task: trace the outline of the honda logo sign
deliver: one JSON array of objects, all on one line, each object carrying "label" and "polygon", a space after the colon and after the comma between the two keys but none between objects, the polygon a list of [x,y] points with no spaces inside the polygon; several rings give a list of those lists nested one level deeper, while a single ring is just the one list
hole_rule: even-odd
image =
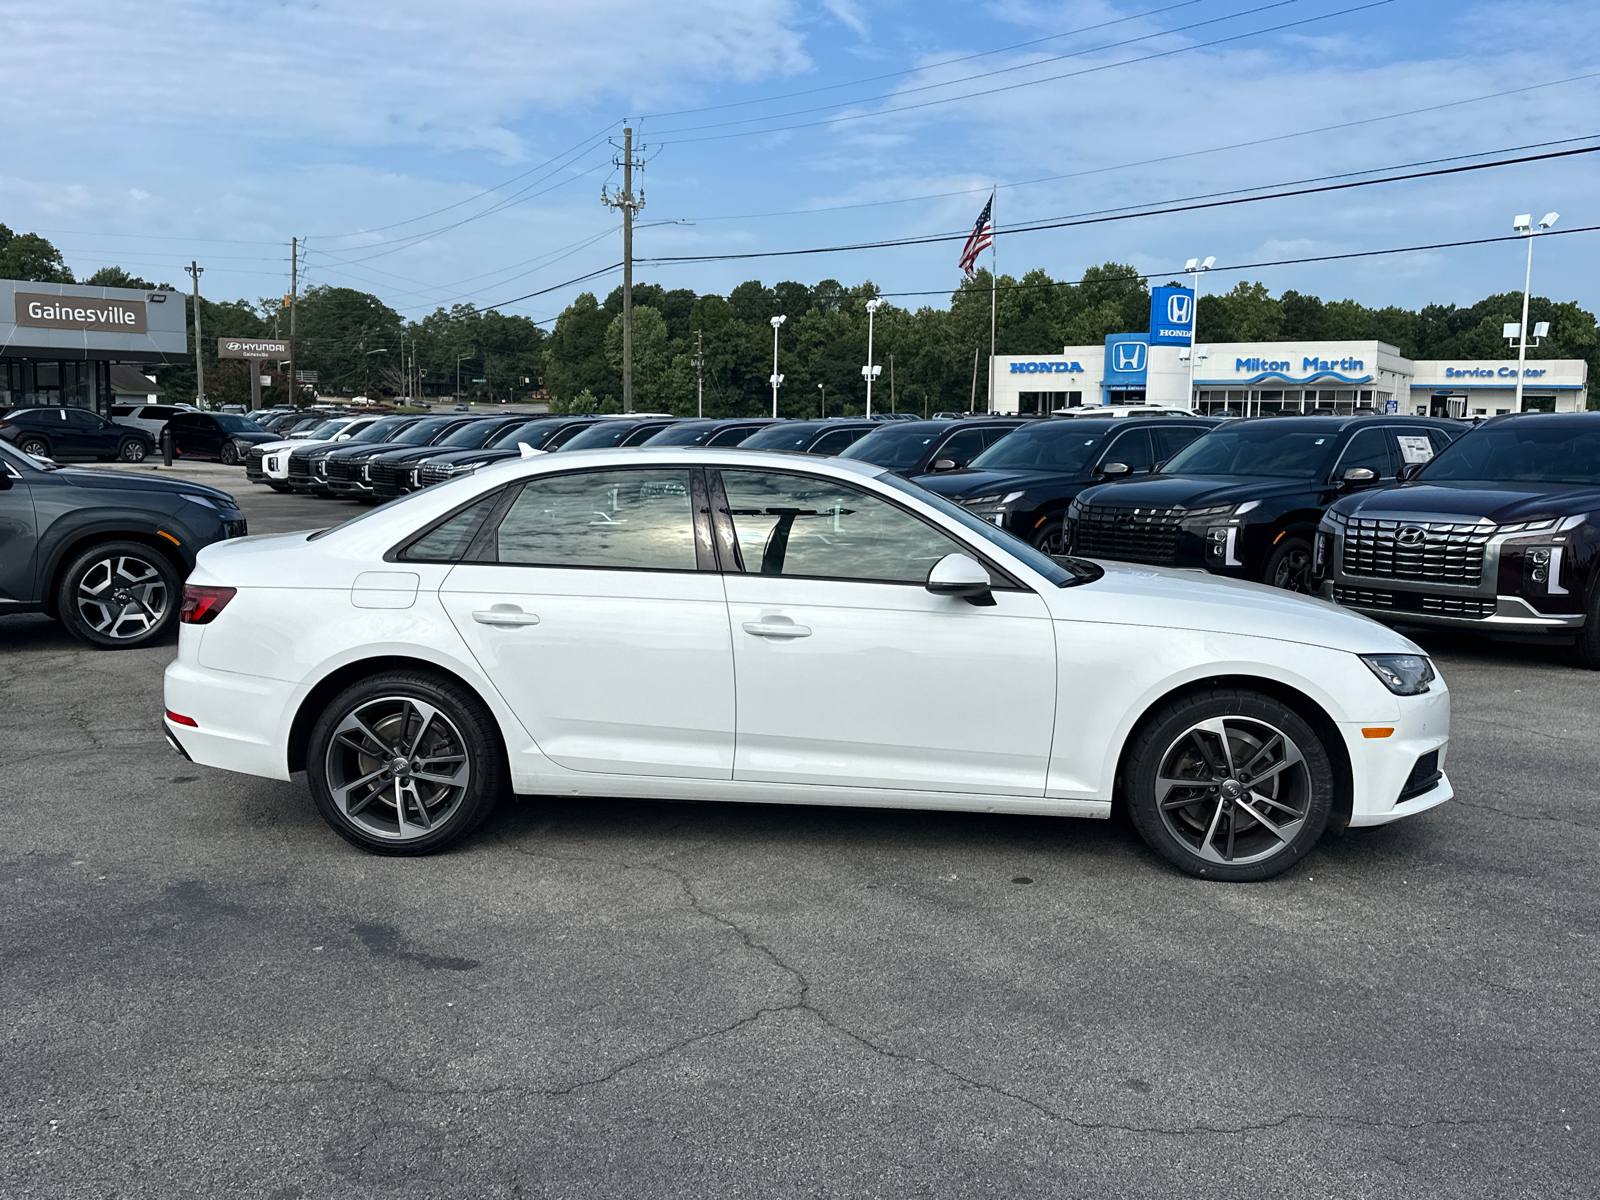
[{"label": "honda logo sign", "polygon": [[1142,342],[1125,341],[1112,344],[1112,369],[1120,373],[1136,373],[1144,370],[1146,363],[1146,345]]},{"label": "honda logo sign", "polygon": [[1192,320],[1193,310],[1192,298],[1186,294],[1172,294],[1167,297],[1167,316],[1168,322],[1174,325],[1189,326]]}]

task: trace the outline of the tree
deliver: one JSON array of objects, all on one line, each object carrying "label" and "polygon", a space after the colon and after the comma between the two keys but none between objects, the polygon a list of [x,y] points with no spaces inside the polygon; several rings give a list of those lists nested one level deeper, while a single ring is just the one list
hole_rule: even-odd
[{"label": "tree", "polygon": [[34,233],[16,235],[6,225],[0,224],[0,278],[33,282],[73,283],[73,275],[60,252],[48,240]]},{"label": "tree", "polygon": [[82,282],[89,286],[116,287],[148,291],[176,291],[170,284],[155,284],[133,275],[118,266],[108,266],[99,269]]}]

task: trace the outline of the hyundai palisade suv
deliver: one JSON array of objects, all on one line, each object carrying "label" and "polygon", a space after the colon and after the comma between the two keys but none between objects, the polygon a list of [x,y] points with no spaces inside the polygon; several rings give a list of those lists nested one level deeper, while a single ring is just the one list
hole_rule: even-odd
[{"label": "hyundai palisade suv", "polygon": [[968,418],[960,420],[895,420],[886,422],[842,451],[839,456],[880,466],[906,478],[965,467],[981,453],[1011,432],[1033,418]]},{"label": "hyundai palisade suv", "polygon": [[[287,464],[287,482],[296,493],[329,495],[330,459],[333,455],[356,453],[381,444],[392,444],[402,433],[426,418],[419,415],[392,415],[382,418],[342,444],[319,444],[290,451]],[[334,479],[344,479],[341,471],[333,471]]]},{"label": "hyundai palisade suv", "polygon": [[1527,413],[1495,417],[1470,431],[1431,461],[1405,466],[1398,486],[1342,498],[1327,511],[1318,534],[1314,565],[1322,596],[1393,624],[1443,627],[1526,640],[1529,636],[1574,644],[1574,656],[1582,666],[1600,670],[1600,413],[1564,414]]},{"label": "hyundai palisade suv", "polygon": [[419,474],[422,463],[440,452],[480,449],[504,433],[525,423],[525,419],[515,415],[503,416],[475,416],[432,444],[423,446],[399,446],[376,454],[368,460],[364,474],[376,500],[383,502],[416,489],[420,485]]},{"label": "hyundai palisade suv", "polygon": [[423,416],[381,444],[369,446],[348,444],[330,449],[318,463],[325,488],[331,495],[376,502],[371,481],[372,462],[379,456],[402,448],[435,447],[461,427],[478,422],[480,418],[452,413],[446,416]]},{"label": "hyundai palisade suv", "polygon": [[741,448],[792,452],[823,456],[838,455],[856,442],[881,428],[879,423],[865,419],[836,418],[814,420],[769,422],[766,426],[737,443]]},{"label": "hyundai palisade suv", "polygon": [[529,417],[523,423],[504,432],[480,450],[454,450],[437,453],[423,462],[418,469],[417,487],[426,487],[456,477],[472,474],[490,463],[521,457],[523,450],[550,452],[559,449],[601,418],[591,415],[569,416],[546,415]]},{"label": "hyundai palisade suv", "polygon": [[169,631],[179,611],[181,586],[203,546],[247,534],[246,522],[230,495],[207,486],[145,474],[62,467],[0,444],[0,614],[42,612],[59,620],[76,638],[97,649],[129,649],[147,645]]},{"label": "hyundai palisade suv", "polygon": [[971,513],[1004,529],[1051,555],[1063,552],[1063,522],[1069,502],[1084,488],[1111,478],[1149,474],[1156,464],[1167,460],[1219,423],[1209,417],[1187,416],[1131,419],[1111,417],[1040,421],[1018,428],[979,455],[967,469],[917,477],[913,481],[961,505]]},{"label": "hyundai palisade suv", "polygon": [[1460,422],[1397,416],[1350,416],[1342,417],[1266,417],[1229,421],[1205,434],[1166,463],[1161,472],[1144,478],[1100,485],[1082,492],[1067,510],[1072,551],[1093,558],[1195,568],[1302,592],[1310,591],[1313,541],[1325,509],[1343,495],[1393,481],[1402,465],[1436,453],[1468,427]]}]

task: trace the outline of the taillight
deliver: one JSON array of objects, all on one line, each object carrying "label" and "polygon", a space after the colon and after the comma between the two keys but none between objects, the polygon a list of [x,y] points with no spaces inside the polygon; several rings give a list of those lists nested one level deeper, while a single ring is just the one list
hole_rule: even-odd
[{"label": "taillight", "polygon": [[193,718],[176,713],[171,710],[166,710],[165,715],[168,720],[178,724],[190,727],[198,728],[197,722]]},{"label": "taillight", "polygon": [[201,625],[211,622],[222,611],[235,595],[237,589],[230,587],[209,587],[189,584],[184,587],[182,605],[179,618],[181,623]]}]

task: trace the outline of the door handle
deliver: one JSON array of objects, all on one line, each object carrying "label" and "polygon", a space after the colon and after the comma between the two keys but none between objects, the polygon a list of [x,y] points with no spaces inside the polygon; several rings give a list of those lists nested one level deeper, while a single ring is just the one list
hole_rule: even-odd
[{"label": "door handle", "polygon": [[478,623],[497,626],[520,626],[535,625],[540,622],[539,616],[510,607],[496,607],[486,610],[479,610],[472,612],[472,618]]},{"label": "door handle", "polygon": [[757,636],[781,638],[795,638],[811,636],[811,630],[807,627],[798,625],[787,619],[771,619],[759,621],[750,621],[743,623],[743,628],[746,632]]}]

